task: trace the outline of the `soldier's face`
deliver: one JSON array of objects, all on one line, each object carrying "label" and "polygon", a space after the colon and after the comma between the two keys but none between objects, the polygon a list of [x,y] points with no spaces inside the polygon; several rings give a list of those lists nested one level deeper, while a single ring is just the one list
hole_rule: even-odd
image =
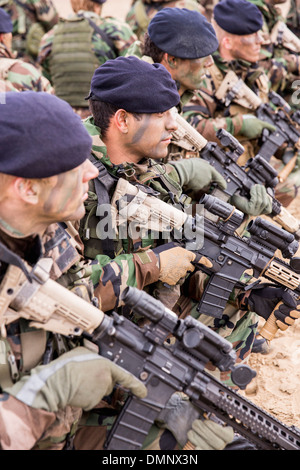
[{"label": "soldier's face", "polygon": [[241,36],[235,35],[232,36],[232,46],[230,52],[233,59],[240,59],[245,60],[252,63],[256,62],[259,60],[261,45],[263,42],[263,36],[260,30],[257,32],[249,35],[245,35]]},{"label": "soldier's face", "polygon": [[92,179],[97,177],[98,171],[94,165],[88,160],[87,160],[79,166],[67,172],[48,178],[48,183],[43,190],[41,197],[40,206],[42,213],[46,220],[58,221],[79,220],[85,215],[84,202],[88,196],[88,182]]},{"label": "soldier's face", "polygon": [[168,153],[168,146],[171,140],[172,134],[177,128],[176,117],[175,111],[171,109],[162,113],[146,114],[142,114],[137,117],[129,114],[130,118],[130,124],[128,128],[128,133],[126,137],[126,142],[125,146],[128,150],[128,156],[131,155],[131,161],[139,162],[143,158],[151,158],[156,160],[166,157]]},{"label": "soldier's face", "polygon": [[213,65],[213,59],[211,55],[202,58],[194,59],[180,59],[176,58],[176,62],[177,66],[172,75],[173,79],[180,83],[180,88],[179,93],[181,94],[187,90],[194,90],[199,89],[201,85],[207,69],[208,68]]}]

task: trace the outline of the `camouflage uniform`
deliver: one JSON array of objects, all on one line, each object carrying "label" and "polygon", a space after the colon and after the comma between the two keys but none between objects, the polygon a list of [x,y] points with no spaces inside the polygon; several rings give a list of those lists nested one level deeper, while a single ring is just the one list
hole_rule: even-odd
[{"label": "camouflage uniform", "polygon": [[59,17],[58,13],[51,0],[0,0],[0,6],[2,7],[9,13],[13,22],[13,49],[17,51],[18,57],[22,57],[29,61],[35,60],[37,53],[37,45],[43,34],[51,29],[58,21]]},{"label": "camouflage uniform", "polygon": [[142,39],[144,34],[146,31],[149,23],[156,13],[162,9],[167,7],[186,8],[192,10],[196,10],[203,14],[205,13],[205,8],[201,6],[201,2],[197,0],[168,0],[163,2],[159,0],[136,0],[131,7],[126,17],[126,22],[130,25],[132,29],[139,39]]},{"label": "camouflage uniform", "polygon": [[11,53],[7,49],[4,45],[0,43],[0,78],[4,86],[0,88],[1,91],[24,91],[28,90],[48,92],[53,94],[54,91],[50,83],[40,72],[36,67],[20,59],[15,59]]},{"label": "camouflage uniform", "polygon": [[[253,114],[253,111],[232,102],[231,106],[225,107],[220,101],[215,98],[215,94],[226,74],[229,70],[233,70],[239,78],[242,78],[246,85],[262,99],[262,102],[269,102],[268,94],[270,83],[262,68],[257,64],[252,64],[248,62],[240,60],[227,61],[222,59],[219,52],[215,52],[213,56],[215,64],[207,70],[206,78],[203,81],[203,87],[195,92],[193,99],[184,107],[183,112],[185,118],[209,141],[217,141],[215,134],[218,129],[222,128],[226,129],[240,141],[244,147],[245,151],[237,163],[244,164],[250,158],[255,156],[259,150],[259,140],[255,139],[249,140],[240,134],[243,121],[242,116],[245,114]],[[285,207],[289,205],[297,195],[300,184],[300,176],[297,164],[286,180],[276,186],[276,196]],[[279,173],[284,167],[283,162],[278,158],[272,158],[271,163]]]},{"label": "camouflage uniform", "polygon": [[[79,11],[75,16],[67,20],[61,19],[59,23],[43,37],[38,57],[38,61],[42,68],[44,74],[54,86],[56,95],[66,101],[84,118],[89,115],[88,106],[85,98],[89,93],[91,79],[95,69],[108,60],[126,54],[129,47],[136,39],[135,35],[126,23],[118,19],[110,17],[102,18],[92,12],[84,11]],[[72,82],[68,79],[71,73],[73,78]],[[81,50],[77,47],[80,41]]]}]

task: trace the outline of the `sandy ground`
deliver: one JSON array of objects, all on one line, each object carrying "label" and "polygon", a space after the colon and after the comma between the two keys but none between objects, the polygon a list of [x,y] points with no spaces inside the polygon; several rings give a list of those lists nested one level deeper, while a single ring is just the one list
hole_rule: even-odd
[{"label": "sandy ground", "polygon": [[[257,376],[250,385],[246,391],[246,397],[268,412],[288,425],[295,425],[300,427],[300,319],[298,323],[291,327],[284,333],[279,331],[271,343],[271,350],[268,355],[256,354],[252,354],[250,361],[251,367],[256,370]],[[103,17],[108,15],[124,19],[131,5],[131,0],[107,0],[103,8]],[[62,16],[68,16],[72,11],[69,0],[53,0],[59,11]],[[300,197],[288,208],[292,213],[300,219]]]}]

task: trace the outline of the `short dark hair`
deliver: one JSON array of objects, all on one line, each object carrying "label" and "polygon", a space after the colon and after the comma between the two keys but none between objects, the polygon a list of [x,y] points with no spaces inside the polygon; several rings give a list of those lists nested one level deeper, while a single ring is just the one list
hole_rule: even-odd
[{"label": "short dark hair", "polygon": [[152,58],[153,62],[157,63],[161,63],[163,56],[165,52],[158,48],[150,38],[149,34],[146,32],[144,36],[144,39],[142,47],[142,52],[143,54]]},{"label": "short dark hair", "polygon": [[[94,120],[95,125],[100,128],[102,137],[106,137],[105,136],[109,127],[112,116],[117,112],[120,107],[103,101],[90,99],[89,103],[91,112]],[[130,113],[136,118],[134,119],[141,120],[141,114],[137,113]]]},{"label": "short dark hair", "polygon": [[90,107],[94,120],[96,126],[100,128],[102,136],[105,136],[110,123],[111,118],[116,112],[119,108],[115,105],[97,100],[90,99],[89,103]]}]

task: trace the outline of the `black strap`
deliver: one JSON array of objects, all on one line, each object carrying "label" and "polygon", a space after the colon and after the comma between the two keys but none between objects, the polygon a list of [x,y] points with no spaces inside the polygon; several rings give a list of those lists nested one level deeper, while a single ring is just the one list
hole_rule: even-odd
[{"label": "black strap", "polygon": [[0,265],[2,262],[8,265],[12,265],[16,266],[21,269],[26,276],[29,281],[32,282],[32,280],[30,274],[27,269],[22,259],[17,255],[10,250],[3,244],[0,241]]},{"label": "black strap", "polygon": [[107,33],[94,23],[91,19],[87,17],[82,14],[80,14],[77,16],[85,18],[96,33],[100,35],[102,40],[109,46],[110,50],[111,51],[106,51],[105,53],[109,59],[114,59],[116,55],[117,56],[118,56],[118,52],[115,46],[113,41],[109,36]]}]

